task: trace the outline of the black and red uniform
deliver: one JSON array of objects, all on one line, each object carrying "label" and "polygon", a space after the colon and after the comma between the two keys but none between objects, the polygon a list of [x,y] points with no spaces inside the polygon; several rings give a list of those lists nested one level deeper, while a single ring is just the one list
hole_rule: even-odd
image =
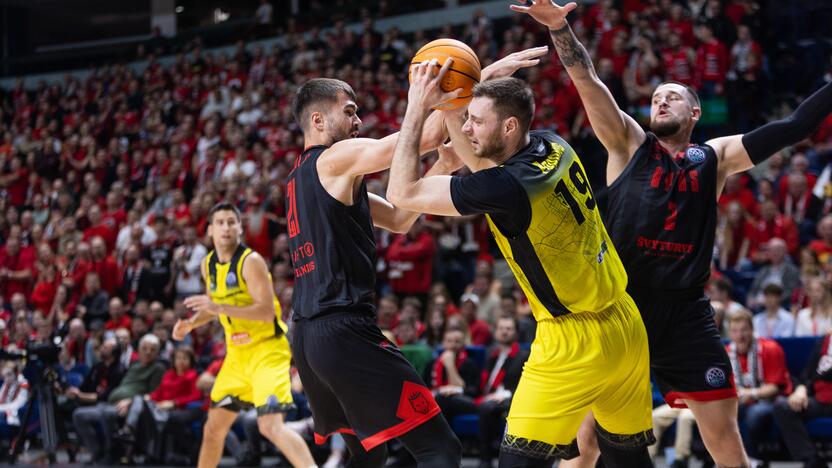
[{"label": "black and red uniform", "polygon": [[316,146],[303,151],[289,175],[286,192],[287,222],[291,254],[295,277],[293,303],[294,329],[292,343],[293,356],[313,414],[316,441],[321,444],[334,432],[356,435],[365,451],[369,451],[389,440],[403,435],[439,414],[440,410],[429,389],[397,347],[386,339],[377,326],[375,312],[376,248],[367,190],[363,181],[352,206],[345,205],[331,196],[319,181],[316,160],[328,147]]},{"label": "black and red uniform", "polygon": [[717,155],[709,145],[692,145],[674,155],[668,154],[654,134],[648,132],[646,138],[620,176],[609,187],[609,199],[605,223],[629,276],[628,291],[640,309],[649,337],[651,366],[655,380],[668,404],[675,407],[686,407],[682,399],[701,401],[720,400],[736,396],[730,364],[713,317],[713,311],[703,290],[709,277],[714,244],[717,215]]}]

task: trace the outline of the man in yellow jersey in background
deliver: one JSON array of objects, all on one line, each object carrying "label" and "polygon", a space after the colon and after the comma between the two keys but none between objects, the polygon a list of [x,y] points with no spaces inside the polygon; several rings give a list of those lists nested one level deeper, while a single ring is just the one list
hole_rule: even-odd
[{"label": "man in yellow jersey in background", "polygon": [[287,329],[281,318],[281,310],[272,288],[271,276],[265,261],[261,256],[241,243],[242,229],[239,209],[229,203],[219,203],[210,209],[208,229],[214,248],[206,257],[201,267],[202,275],[206,285],[207,294],[185,298],[184,305],[196,313],[187,320],[179,320],[174,327],[173,338],[180,341],[195,328],[218,318],[224,329],[227,348],[225,359],[211,392],[212,405],[204,429],[198,467],[216,467],[221,459],[225,438],[239,411],[253,407],[257,409],[259,431],[280,449],[295,468],[307,468],[316,466],[308,448],[301,436],[284,425],[284,414],[294,407],[290,386],[290,348],[285,334]]},{"label": "man in yellow jersey in background", "polygon": [[417,65],[413,70],[408,105],[392,164],[387,199],[401,209],[447,216],[485,214],[498,245],[527,297],[538,325],[530,355],[513,398],[500,455],[500,467],[550,467],[555,458],[571,459],[579,454],[575,435],[588,411],[593,412],[605,467],[652,467],[646,446],[653,442],[647,335],[638,310],[626,291],[627,275],[603,224],[581,162],[571,147],[552,132],[529,131],[535,105],[532,91],[525,82],[514,78],[492,80],[475,85],[466,121],[461,111],[445,115],[454,150],[473,173],[466,176],[436,176],[419,178],[417,146],[429,109],[459,93],[443,93],[439,85],[448,69],[448,62],[434,78],[436,60]]}]

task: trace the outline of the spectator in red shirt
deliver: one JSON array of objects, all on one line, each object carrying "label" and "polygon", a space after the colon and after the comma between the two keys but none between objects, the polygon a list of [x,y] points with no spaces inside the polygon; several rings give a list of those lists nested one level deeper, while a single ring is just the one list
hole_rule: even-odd
[{"label": "spectator in red shirt", "polygon": [[97,236],[91,239],[90,244],[92,257],[92,261],[91,265],[92,271],[96,272],[101,280],[102,287],[110,296],[115,295],[121,286],[121,282],[123,278],[123,272],[111,254],[109,255],[104,241],[101,237]]},{"label": "spectator in red shirt", "polygon": [[94,204],[88,209],[87,217],[91,226],[84,230],[83,241],[89,241],[95,237],[100,237],[106,242],[106,252],[111,252],[115,248],[118,230],[104,219],[100,206]]},{"label": "spectator in red shirt", "polygon": [[386,295],[379,300],[377,311],[377,325],[382,331],[387,330],[395,330],[399,317],[399,299],[394,295]]},{"label": "spectator in red shirt", "polygon": [[727,207],[725,214],[721,218],[717,230],[717,246],[719,253],[719,266],[720,270],[733,269],[739,270],[747,263],[750,245],[749,235],[754,227],[746,219],[745,210],[738,201],[732,201]]},{"label": "spectator in red shirt", "polygon": [[19,207],[24,205],[26,201],[26,196],[29,179],[29,171],[23,164],[21,157],[12,157],[10,161],[8,172],[0,175],[0,187],[5,188],[8,193],[9,200],[11,205]]},{"label": "spectator in red shirt", "polygon": [[442,343],[444,350],[429,368],[430,372],[429,381],[437,403],[440,407],[444,416],[450,421],[457,415],[477,413],[477,407],[474,399],[480,395],[481,370],[479,365],[469,356],[464,344],[465,334],[461,329],[449,329],[445,331]]},{"label": "spectator in red shirt", "polygon": [[35,258],[31,249],[21,249],[20,237],[14,236],[7,238],[5,247],[0,250],[0,295],[9,298],[16,293],[23,293],[27,298],[34,278],[34,268]]},{"label": "spectator in red shirt", "polygon": [[118,297],[112,297],[109,302],[108,310],[111,318],[105,323],[105,330],[115,330],[122,328],[129,330],[131,327],[132,320],[127,314],[122,300]]},{"label": "spectator in red shirt", "polygon": [[773,420],[774,400],[779,395],[788,395],[792,389],[792,382],[786,365],[784,352],[776,341],[766,338],[755,338],[751,312],[743,310],[734,314],[729,320],[729,331],[730,343],[726,346],[732,365],[739,401],[739,420],[744,421],[743,442],[750,455],[759,458],[759,444],[768,438]]},{"label": "spectator in red shirt", "polygon": [[386,256],[389,267],[389,280],[391,288],[395,294],[401,298],[411,295],[418,297],[424,305],[427,301],[427,297],[432,283],[433,261],[436,249],[433,236],[425,230],[423,222],[418,219],[407,234],[398,236],[393,241],[387,251]]},{"label": "spectator in red shirt", "polygon": [[480,299],[476,294],[470,293],[463,295],[460,300],[460,313],[468,326],[471,339],[471,344],[477,346],[486,346],[490,344],[492,340],[492,336],[490,328],[487,322],[477,318]]},{"label": "spectator in red shirt", "polygon": [[749,257],[756,263],[764,262],[768,259],[763,247],[773,238],[780,238],[785,241],[789,254],[796,257],[800,245],[798,228],[794,221],[788,217],[781,214],[776,205],[773,201],[765,201],[760,206],[760,215],[753,220],[747,233],[750,242]]},{"label": "spectator in red shirt", "polygon": [[828,264],[829,258],[832,253],[832,215],[827,215],[818,223],[817,232],[820,238],[811,241],[808,246],[811,250],[815,252],[821,265],[824,265]]},{"label": "spectator in red shirt", "polygon": [[693,64],[695,63],[696,55],[693,49],[683,45],[678,34],[671,33],[668,40],[669,47],[663,50],[661,54],[667,80],[676,81],[691,86],[695,84],[695,77],[693,71]]},{"label": "spectator in red shirt", "polygon": [[696,68],[697,72],[696,80],[699,84],[699,93],[704,99],[716,95],[722,95],[729,62],[728,53],[725,45],[714,36],[711,26],[707,23],[702,23],[697,28],[697,33],[700,43],[697,52]]},{"label": "spectator in red shirt", "polygon": [[743,182],[743,174],[734,174],[726,178],[725,187],[723,192],[720,196],[718,202],[721,211],[724,213],[729,203],[733,201],[738,201],[749,215],[756,216],[758,212],[757,202],[753,191],[746,187]]}]

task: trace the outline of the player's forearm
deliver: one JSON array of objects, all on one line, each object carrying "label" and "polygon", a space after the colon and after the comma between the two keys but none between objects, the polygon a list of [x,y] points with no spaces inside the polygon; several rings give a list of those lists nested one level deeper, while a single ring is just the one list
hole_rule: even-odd
[{"label": "player's forearm", "polygon": [[410,196],[420,178],[419,171],[419,160],[418,156],[419,144],[424,126],[424,111],[413,106],[408,106],[395,150],[390,171],[390,178],[386,195],[389,202],[397,206]]},{"label": "player's forearm", "polygon": [[188,320],[192,328],[196,328],[212,321],[216,316],[207,312],[201,311],[195,314]]},{"label": "player's forearm", "polygon": [[258,304],[256,303],[248,306],[238,306],[220,305],[220,313],[232,318],[270,322],[275,319],[276,315],[273,303],[267,304]]},{"label": "player's forearm", "polygon": [[803,101],[793,113],[787,118],[771,122],[742,136],[742,143],[752,162],[756,165],[787,146],[793,145],[810,136],[832,111],[832,81]]},{"label": "player's forearm", "polygon": [[[394,214],[393,223],[395,228],[394,231],[400,233],[407,233],[412,226],[421,214],[422,213],[410,211],[397,207],[394,210]],[[425,174],[425,177],[440,175],[449,175],[453,172],[453,168],[450,168],[444,165],[441,161],[437,161]]]},{"label": "player's forearm", "polygon": [[756,399],[767,399],[772,398],[778,394],[780,390],[778,386],[774,384],[765,384],[760,387],[756,389]]},{"label": "player's forearm", "polygon": [[549,30],[552,41],[560,59],[570,77],[580,92],[581,87],[592,86],[597,86],[594,82],[597,78],[591,58],[585,48],[577,39],[567,22],[562,28]]}]

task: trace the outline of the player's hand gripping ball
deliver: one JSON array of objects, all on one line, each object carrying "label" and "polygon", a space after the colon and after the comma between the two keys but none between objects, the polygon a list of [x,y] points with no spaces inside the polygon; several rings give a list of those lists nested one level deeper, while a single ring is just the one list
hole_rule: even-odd
[{"label": "player's hand gripping ball", "polygon": [[[422,62],[437,59],[438,63],[433,74],[437,74],[448,57],[453,58],[452,66],[445,75],[440,88],[447,93],[462,87],[462,91],[458,97],[445,102],[434,108],[438,110],[453,110],[465,106],[472,99],[472,89],[480,80],[481,65],[474,51],[464,43],[453,39],[438,39],[427,44],[418,51],[411,62],[410,69]],[[409,71],[409,80],[411,76]]]}]

